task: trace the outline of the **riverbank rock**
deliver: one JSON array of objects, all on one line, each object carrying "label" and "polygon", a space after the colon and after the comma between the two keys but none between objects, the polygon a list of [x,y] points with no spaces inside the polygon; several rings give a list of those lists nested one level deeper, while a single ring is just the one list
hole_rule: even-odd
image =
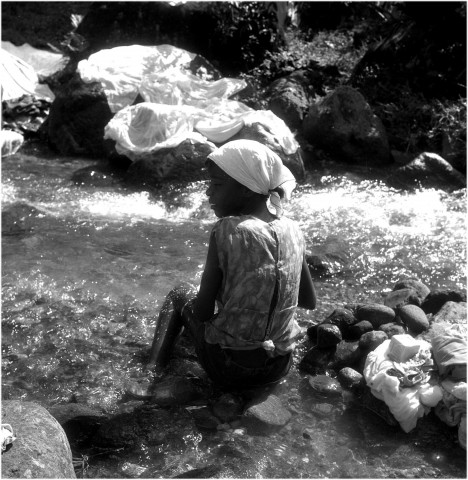
[{"label": "riverbank rock", "polygon": [[2,453],[2,478],[76,478],[73,466],[71,449],[65,432],[57,421],[46,409],[35,403],[12,400],[2,401],[2,423],[11,424],[16,439],[8,450]]},{"label": "riverbank rock", "polygon": [[359,348],[364,351],[366,355],[371,351],[375,350],[379,345],[389,338],[384,331],[377,331],[373,330],[375,331],[370,331],[362,335],[359,341]]},{"label": "riverbank rock", "polygon": [[84,155],[96,158],[105,158],[108,151],[104,141],[104,128],[113,116],[102,87],[99,82],[87,83],[85,84],[77,73],[57,94],[55,99],[51,106],[47,124],[49,143],[58,153],[65,155]]},{"label": "riverbank rock", "polygon": [[452,290],[442,289],[438,289],[430,292],[421,305],[421,307],[426,314],[435,314],[442,308],[445,303],[449,301],[456,302],[466,302],[467,298],[466,293]]},{"label": "riverbank rock", "polygon": [[268,108],[280,118],[293,130],[298,130],[301,126],[305,115],[309,107],[310,101],[308,91],[308,81],[306,77],[306,72],[302,71],[296,71],[290,75],[276,80],[271,84],[268,90],[269,99],[268,104]]},{"label": "riverbank rock", "polygon": [[366,320],[362,320],[353,325],[348,329],[348,333],[347,337],[352,340],[358,340],[362,337],[361,336],[369,332],[373,331],[373,326],[370,322]]},{"label": "riverbank rock", "polygon": [[317,348],[327,348],[335,346],[342,341],[342,335],[340,329],[336,325],[328,324],[322,324],[317,326]]},{"label": "riverbank rock", "polygon": [[359,348],[359,341],[346,341],[344,340],[337,345],[336,350],[333,356],[328,365],[328,368],[337,371],[345,367],[352,367],[356,366],[359,362],[362,356],[362,352]]},{"label": "riverbank rock", "polygon": [[365,380],[362,374],[355,370],[349,367],[343,367],[338,373],[337,378],[343,388],[350,390],[357,393],[362,390],[365,386]]},{"label": "riverbank rock", "polygon": [[349,327],[353,325],[358,321],[353,312],[348,309],[344,308],[337,308],[327,317],[323,321],[318,324],[312,326],[307,329],[307,334],[311,341],[315,342],[317,339],[317,333],[319,325],[323,325],[328,324],[337,326],[341,332],[343,338],[348,338],[347,336]]},{"label": "riverbank rock", "polygon": [[303,136],[309,143],[322,149],[338,160],[356,164],[366,163],[370,165],[378,166],[390,164],[392,160],[389,143],[385,129],[380,119],[372,112],[371,108],[363,96],[356,90],[347,86],[337,88],[331,93],[315,104],[311,105],[303,123]]},{"label": "riverbank rock", "polygon": [[313,375],[321,374],[325,373],[329,363],[333,357],[337,347],[326,348],[328,349],[322,349],[317,347],[313,347],[308,350],[302,359],[299,365],[299,368],[304,371]]},{"label": "riverbank rock", "polygon": [[441,323],[445,323],[453,325],[466,324],[467,316],[467,302],[459,302],[447,301],[443,306],[434,316],[432,320],[433,324]]},{"label": "riverbank rock", "polygon": [[276,395],[271,394],[264,398],[263,398],[252,403],[247,407],[244,413],[242,421],[251,427],[257,424],[268,427],[281,427],[287,424],[291,418],[291,413],[285,407]]},{"label": "riverbank rock", "polygon": [[384,304],[385,305],[393,309],[403,306],[407,304],[421,305],[421,300],[418,294],[415,289],[411,288],[403,288],[391,292],[385,297]]},{"label": "riverbank rock", "polygon": [[404,279],[396,282],[393,288],[393,292],[397,292],[402,290],[411,289],[415,291],[417,295],[421,302],[425,299],[430,292],[429,287],[422,282],[416,279]]},{"label": "riverbank rock", "polygon": [[156,187],[166,181],[174,181],[181,182],[205,180],[204,172],[204,164],[208,155],[215,150],[215,146],[210,142],[203,143],[187,139],[174,148],[168,149],[162,149],[146,155],[142,158],[132,162],[127,171],[124,178],[125,182],[130,185],[145,188]]},{"label": "riverbank rock", "polygon": [[451,191],[466,187],[466,180],[464,175],[455,169],[445,160],[437,154],[428,152],[424,152],[408,164],[400,167],[390,174],[387,179],[387,183],[394,188],[402,189],[425,188],[436,188]]},{"label": "riverbank rock", "polygon": [[405,334],[406,332],[405,328],[401,325],[394,322],[386,324],[379,326],[379,330],[385,333],[389,339],[393,337],[395,335],[401,334]]},{"label": "riverbank rock", "polygon": [[392,322],[395,317],[395,311],[391,308],[385,305],[376,303],[371,303],[367,304],[363,304],[356,307],[355,314],[359,321],[367,320],[371,324],[374,329],[378,329],[383,324]]},{"label": "riverbank rock", "polygon": [[428,319],[424,311],[419,307],[415,305],[406,305],[399,308],[397,311],[398,316],[402,323],[407,327],[409,331],[415,335],[417,335],[429,329],[430,324]]}]

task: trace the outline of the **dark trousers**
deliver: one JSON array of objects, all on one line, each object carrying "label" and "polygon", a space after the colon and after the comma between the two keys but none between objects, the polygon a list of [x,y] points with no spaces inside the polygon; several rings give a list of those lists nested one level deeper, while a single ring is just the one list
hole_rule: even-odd
[{"label": "dark trousers", "polygon": [[205,339],[205,324],[197,320],[193,314],[192,305],[196,297],[194,292],[188,285],[182,285],[173,289],[167,296],[159,315],[150,356],[150,364],[164,366],[168,361],[174,345],[181,331],[185,327],[194,345],[199,362],[213,382],[222,388],[235,390],[239,389],[260,387],[276,383],[288,373],[292,363],[292,354],[269,357],[264,349],[260,348],[253,350],[240,350],[224,348],[217,344],[207,343]]}]

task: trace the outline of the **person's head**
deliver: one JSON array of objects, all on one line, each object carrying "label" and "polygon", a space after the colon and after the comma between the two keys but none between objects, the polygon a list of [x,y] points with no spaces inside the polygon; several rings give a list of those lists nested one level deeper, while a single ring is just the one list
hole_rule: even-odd
[{"label": "person's head", "polygon": [[220,217],[250,213],[257,206],[262,203],[267,206],[269,211],[278,217],[282,215],[281,200],[285,196],[287,200],[295,185],[295,180],[292,174],[283,164],[279,156],[266,146],[258,142],[250,140],[236,140],[226,144],[209,155],[206,164],[210,181],[210,185],[207,191],[210,203],[216,215]]}]

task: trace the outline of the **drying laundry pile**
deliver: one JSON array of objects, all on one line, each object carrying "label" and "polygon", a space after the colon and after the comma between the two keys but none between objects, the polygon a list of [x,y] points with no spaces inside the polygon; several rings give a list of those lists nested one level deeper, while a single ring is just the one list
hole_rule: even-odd
[{"label": "drying laundry pile", "polygon": [[380,344],[376,349],[368,354],[363,372],[366,382],[374,396],[385,402],[403,430],[408,432],[415,428],[419,418],[428,413],[433,407],[435,413],[442,421],[451,426],[458,427],[459,443],[466,449],[466,361],[467,349],[466,336],[455,329],[441,336],[436,336],[429,342],[406,334],[396,335]]},{"label": "drying laundry pile", "polygon": [[[300,148],[291,131],[282,120],[270,111],[256,111],[241,102],[229,99],[247,86],[242,79],[224,78],[214,80],[191,73],[188,67],[197,55],[170,45],[148,46],[133,45],[102,50],[79,62],[77,69],[84,83],[100,82],[113,116],[105,128],[105,138],[114,140],[116,151],[132,160],[136,160],[160,149],[176,147],[186,139],[202,142],[224,143],[244,127],[258,122],[274,135],[286,155],[293,154]],[[134,104],[138,97],[142,102]]]}]

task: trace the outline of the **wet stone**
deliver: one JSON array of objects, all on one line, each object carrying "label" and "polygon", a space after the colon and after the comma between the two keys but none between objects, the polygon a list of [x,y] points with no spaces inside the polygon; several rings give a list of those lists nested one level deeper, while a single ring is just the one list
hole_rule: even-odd
[{"label": "wet stone", "polygon": [[359,348],[359,342],[357,341],[352,342],[344,340],[338,344],[336,350],[335,354],[333,358],[328,365],[330,369],[339,370],[347,366],[352,367],[356,365],[364,354]]},{"label": "wet stone", "polygon": [[429,321],[424,311],[419,307],[415,305],[406,305],[398,309],[398,315],[402,322],[407,326],[408,330],[416,335],[425,331],[429,329]]},{"label": "wet stone", "polygon": [[203,408],[195,409],[191,410],[191,414],[194,418],[195,424],[198,428],[209,430],[216,430],[221,423],[221,422],[211,411],[208,407],[201,407]]},{"label": "wet stone", "polygon": [[352,311],[346,308],[338,308],[333,311],[325,320],[325,322],[338,326],[338,327],[344,336],[347,330],[350,326],[355,324],[359,320],[355,316]]},{"label": "wet stone", "polygon": [[342,335],[340,330],[337,325],[327,324],[320,324],[317,329],[317,348],[327,348],[336,346],[342,339]]},{"label": "wet stone", "polygon": [[330,361],[333,358],[336,348],[334,347],[326,349],[322,349],[315,347],[309,349],[301,361],[299,365],[300,369],[314,375],[316,374],[320,374],[325,372]]},{"label": "wet stone", "polygon": [[339,381],[326,375],[318,375],[309,377],[309,384],[314,391],[322,395],[327,396],[341,396],[342,390],[341,386]]},{"label": "wet stone", "polygon": [[361,336],[359,343],[359,348],[367,353],[374,350],[383,342],[388,339],[387,334],[383,331],[369,331]]},{"label": "wet stone", "polygon": [[404,327],[394,322],[386,324],[379,326],[379,330],[385,333],[389,339],[393,337],[395,335],[403,334],[407,333]]},{"label": "wet stone", "polygon": [[428,313],[436,314],[442,308],[445,303],[449,301],[456,302],[466,302],[467,298],[466,293],[453,290],[443,289],[445,290],[440,289],[432,291],[428,294],[421,306],[421,307],[427,315]]},{"label": "wet stone", "polygon": [[364,378],[362,374],[355,370],[349,367],[345,367],[338,372],[337,378],[343,388],[345,388],[349,390],[356,391],[364,387]]},{"label": "wet stone", "polygon": [[420,306],[422,301],[418,295],[415,289],[411,288],[403,288],[390,292],[385,298],[384,305],[385,305],[393,309],[403,306],[407,304],[412,304]]},{"label": "wet stone", "polygon": [[393,309],[385,305],[376,303],[370,303],[358,307],[356,311],[356,315],[359,321],[365,320],[369,321],[372,325],[374,329],[378,329],[380,325],[394,321],[395,313]]},{"label": "wet stone", "polygon": [[254,419],[267,426],[278,427],[286,425],[291,418],[291,414],[285,407],[277,396],[270,394],[269,396],[250,405],[246,410],[244,417],[246,419]]},{"label": "wet stone", "polygon": [[372,331],[373,329],[372,323],[366,320],[365,320],[358,322],[350,327],[349,327],[348,331],[348,335],[349,339],[351,339],[355,340],[359,339],[365,334]]},{"label": "wet stone", "polygon": [[213,414],[222,422],[230,422],[238,417],[241,413],[243,408],[243,404],[242,400],[235,396],[231,394],[223,394],[219,399],[215,401],[212,408],[213,410]]},{"label": "wet stone", "polygon": [[461,324],[465,324],[467,316],[467,306],[466,302],[459,302],[447,301],[443,306],[433,318],[433,323],[445,323],[453,325]]},{"label": "wet stone", "polygon": [[397,291],[403,289],[412,289],[415,291],[421,302],[429,295],[430,289],[422,282],[416,279],[405,279],[397,282],[393,287],[393,291]]}]

